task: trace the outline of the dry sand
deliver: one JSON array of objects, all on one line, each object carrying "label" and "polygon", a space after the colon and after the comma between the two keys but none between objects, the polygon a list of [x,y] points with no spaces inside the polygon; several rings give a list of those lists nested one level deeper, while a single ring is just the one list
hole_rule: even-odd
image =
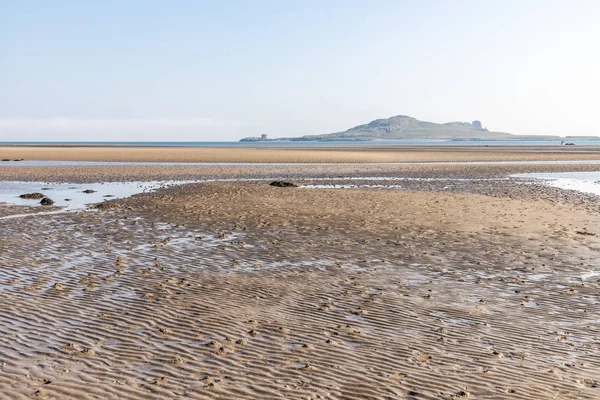
[{"label": "dry sand", "polygon": [[[600,399],[599,282],[600,214],[577,202],[578,196],[562,198],[555,192],[510,188],[493,181],[447,193],[425,186],[416,191],[273,188],[265,182],[209,182],[168,189],[113,202],[115,209],[0,220],[0,318],[3,334],[0,338],[0,399],[282,399]],[[390,170],[385,167],[312,168],[283,174],[308,177],[311,171],[321,175],[383,174],[435,176],[502,176],[505,167],[480,167],[469,172],[459,168]],[[15,178],[19,170],[29,179],[36,174],[56,177],[66,172],[85,181],[85,174],[149,176],[183,169],[110,169],[34,170],[0,168],[0,176]],[[211,170],[186,171],[180,175],[260,176],[262,171],[215,167]],[[0,206],[0,216],[22,212],[21,208]],[[274,176],[282,171],[266,169],[263,176]],[[487,197],[467,192],[487,190]]]},{"label": "dry sand", "polygon": [[200,148],[196,147],[102,147],[30,146],[24,147],[6,146],[0,148],[0,159],[58,160],[99,161],[144,161],[167,162],[304,162],[347,162],[354,163],[377,162],[441,162],[464,161],[516,161],[557,160],[579,160],[600,159],[600,146],[549,146],[545,147],[455,146],[426,147],[408,146],[379,146],[343,148],[267,148],[245,147],[241,148],[221,147]]}]

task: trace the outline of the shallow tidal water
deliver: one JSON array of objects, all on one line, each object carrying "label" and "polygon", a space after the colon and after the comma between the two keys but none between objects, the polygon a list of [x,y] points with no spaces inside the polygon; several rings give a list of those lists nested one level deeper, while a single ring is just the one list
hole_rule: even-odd
[{"label": "shallow tidal water", "polygon": [[535,183],[567,190],[571,190],[587,194],[600,195],[600,172],[594,171],[587,172],[563,172],[541,173],[527,173],[511,175],[512,177],[519,178],[524,178],[535,179]]},{"label": "shallow tidal water", "polygon": [[[62,207],[68,210],[85,209],[88,205],[102,202],[107,200],[125,198],[134,195],[176,185],[213,181],[213,179],[206,180],[182,181],[173,181],[85,183],[81,184],[44,182],[0,181],[0,203],[21,206],[31,206],[43,208],[39,199],[21,199],[20,195],[28,193],[40,193],[54,201],[54,206]],[[401,181],[464,181],[524,179],[532,180],[531,184],[537,184],[589,194],[600,195],[600,172],[556,172],[552,173],[532,173],[514,174],[506,178],[421,178],[399,177],[348,177],[326,178],[303,178],[296,181],[300,186],[307,189],[404,189]],[[261,181],[270,179],[220,179],[224,181]],[[320,182],[303,185],[302,181]],[[328,183],[328,181],[339,181],[334,183]]]},{"label": "shallow tidal water", "polygon": [[[71,209],[81,209],[90,204],[99,203],[108,200],[128,197],[140,193],[152,191],[161,188],[190,182],[179,181],[151,182],[118,182],[78,184],[11,181],[0,181],[0,202],[12,205],[31,206],[42,207],[39,199],[21,199],[20,195],[28,193],[41,193],[54,201],[54,206],[65,207]],[[92,193],[86,193],[87,190],[95,191]]]}]

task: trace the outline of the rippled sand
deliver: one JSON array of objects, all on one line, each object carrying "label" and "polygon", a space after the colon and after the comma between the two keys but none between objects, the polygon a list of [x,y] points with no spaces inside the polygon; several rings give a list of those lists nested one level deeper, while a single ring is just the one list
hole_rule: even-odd
[{"label": "rippled sand", "polygon": [[[320,399],[596,399],[600,396],[599,288],[600,215],[579,204],[576,196],[568,205],[556,193],[494,180],[455,184],[463,193],[442,192],[440,186],[416,186],[411,190],[273,188],[266,182],[209,182],[166,189],[113,202],[115,209],[0,219],[0,324],[0,399],[93,399]],[[0,216],[22,214],[25,208],[0,205]],[[466,192],[486,192],[486,196]]]}]

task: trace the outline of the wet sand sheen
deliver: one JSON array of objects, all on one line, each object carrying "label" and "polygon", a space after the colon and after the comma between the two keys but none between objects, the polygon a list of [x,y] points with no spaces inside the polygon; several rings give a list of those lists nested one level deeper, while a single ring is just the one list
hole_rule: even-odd
[{"label": "wet sand sheen", "polygon": [[[436,399],[535,399],[539,398],[598,399],[598,288],[599,215],[580,208],[540,200],[425,191],[319,190],[268,187],[267,182],[209,182],[167,189],[117,201],[118,208],[92,213],[74,213],[3,221],[0,236],[0,317],[5,334],[0,339],[0,397],[15,399],[46,398],[185,399],[243,398],[354,399],[411,398]],[[22,208],[0,206],[0,215],[16,212]],[[502,181],[489,181],[485,187],[497,189]]]}]

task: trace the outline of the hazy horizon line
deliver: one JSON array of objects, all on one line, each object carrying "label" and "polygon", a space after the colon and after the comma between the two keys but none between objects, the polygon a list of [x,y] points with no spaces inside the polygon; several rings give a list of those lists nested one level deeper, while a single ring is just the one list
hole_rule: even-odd
[{"label": "hazy horizon line", "polygon": [[[0,118],[0,142],[8,143],[25,142],[71,142],[75,143],[132,142],[234,142],[245,137],[255,137],[265,133],[271,138],[292,138],[308,135],[319,135],[345,131],[359,125],[350,126],[350,122],[340,130],[331,130],[327,132],[296,132],[272,133],[283,129],[236,120],[205,117],[162,117],[116,118],[60,117],[40,117],[6,116]],[[564,135],[540,133],[516,133],[506,132],[518,136],[555,136],[560,137],[599,136],[587,133],[565,133]],[[123,136],[139,137],[141,135],[165,136],[172,135],[178,138],[169,140],[154,140],[124,139]],[[81,140],[81,134],[104,136],[97,140]],[[440,124],[455,122],[471,122],[458,120],[434,123]],[[493,133],[502,131],[487,127]],[[378,117],[362,124],[387,117]],[[48,140],[47,136],[60,138]],[[394,114],[393,117],[404,114]],[[223,136],[215,139],[214,136]]]}]

